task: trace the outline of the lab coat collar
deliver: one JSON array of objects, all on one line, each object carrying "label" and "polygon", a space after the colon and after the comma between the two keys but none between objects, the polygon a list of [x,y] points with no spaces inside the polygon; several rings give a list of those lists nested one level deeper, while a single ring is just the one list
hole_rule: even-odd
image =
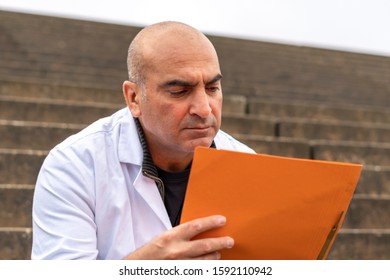
[{"label": "lab coat collar", "polygon": [[121,120],[120,127],[118,145],[118,155],[120,162],[133,164],[141,166],[143,159],[143,150],[139,139],[137,130],[136,125],[132,116],[128,108],[126,108],[126,113]]}]

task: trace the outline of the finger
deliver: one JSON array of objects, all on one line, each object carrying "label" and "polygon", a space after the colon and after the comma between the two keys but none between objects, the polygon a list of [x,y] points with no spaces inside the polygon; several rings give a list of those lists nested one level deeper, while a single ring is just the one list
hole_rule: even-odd
[{"label": "finger", "polygon": [[214,215],[216,216],[210,216],[189,221],[174,228],[181,237],[185,240],[190,240],[197,235],[203,232],[224,226],[226,223],[226,219],[224,216],[218,215]]},{"label": "finger", "polygon": [[233,238],[229,237],[220,237],[216,238],[211,238],[199,239],[191,241],[188,243],[189,249],[188,247],[188,252],[190,252],[190,257],[196,258],[217,252],[218,252],[225,249],[229,249],[233,247],[234,246],[234,242]]}]

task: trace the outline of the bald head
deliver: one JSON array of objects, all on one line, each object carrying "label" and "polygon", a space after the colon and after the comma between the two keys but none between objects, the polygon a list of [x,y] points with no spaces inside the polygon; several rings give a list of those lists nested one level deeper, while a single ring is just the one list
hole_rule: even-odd
[{"label": "bald head", "polygon": [[142,127],[149,150],[156,165],[165,170],[172,171],[183,170],[191,162],[195,148],[199,146],[209,147],[218,131],[221,123],[222,94],[221,81],[222,77],[216,52],[211,42],[199,31],[185,24],[174,22],[164,22],[147,27],[139,32],[131,44],[129,49],[128,62],[130,81],[123,81],[123,91],[126,103],[133,117],[138,119]]},{"label": "bald head", "polygon": [[165,61],[179,58],[178,54],[186,54],[188,58],[198,54],[201,51],[215,57],[218,64],[217,54],[212,44],[206,36],[198,30],[184,23],[167,21],[151,25],[141,30],[133,40],[129,47],[127,63],[128,67],[129,80],[139,84],[143,84],[146,78],[148,71],[152,71],[156,67],[163,67]]}]

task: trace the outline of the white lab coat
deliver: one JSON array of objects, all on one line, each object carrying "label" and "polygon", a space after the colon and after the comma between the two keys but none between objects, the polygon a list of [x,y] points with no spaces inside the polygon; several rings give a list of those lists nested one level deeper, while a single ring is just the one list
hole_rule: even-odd
[{"label": "white lab coat", "polygon": [[[121,259],[159,234],[171,228],[171,224],[155,182],[141,174],[143,153],[134,121],[128,109],[124,108],[109,117],[99,120],[80,132],[70,137],[50,151],[41,168],[36,185],[33,203],[33,238],[32,259]],[[220,130],[214,141],[218,149],[236,150],[246,152],[254,151]]]}]

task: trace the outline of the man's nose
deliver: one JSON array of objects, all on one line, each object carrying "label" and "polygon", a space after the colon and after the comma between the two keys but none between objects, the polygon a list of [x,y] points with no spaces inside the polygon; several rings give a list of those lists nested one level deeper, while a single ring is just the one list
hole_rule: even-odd
[{"label": "man's nose", "polygon": [[192,115],[197,115],[202,118],[206,118],[207,117],[211,114],[212,110],[210,104],[210,98],[205,89],[202,89],[195,92],[194,93],[192,100],[191,98],[190,113]]}]

